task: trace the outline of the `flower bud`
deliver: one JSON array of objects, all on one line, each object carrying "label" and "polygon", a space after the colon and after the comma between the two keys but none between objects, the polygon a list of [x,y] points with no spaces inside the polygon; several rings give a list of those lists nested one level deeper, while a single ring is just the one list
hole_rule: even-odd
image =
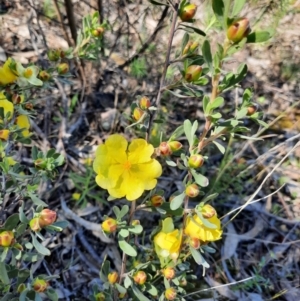
[{"label": "flower bud", "polygon": [[191,65],[186,69],[185,76],[185,80],[188,82],[193,82],[198,80],[202,72],[202,67],[198,65]]},{"label": "flower bud", "polygon": [[115,271],[108,274],[108,282],[111,284],[113,284],[117,282],[118,278],[118,273]]},{"label": "flower bud", "polygon": [[96,301],[105,301],[105,294],[102,292],[100,292],[96,294],[95,297]]},{"label": "flower bud", "polygon": [[32,110],[33,108],[33,104],[31,103],[27,103],[26,102],[25,107],[27,110]]},{"label": "flower bud", "polygon": [[162,205],[164,203],[165,199],[163,196],[159,195],[155,194],[157,195],[153,195],[150,200],[153,207],[158,207]]},{"label": "flower bud", "polygon": [[104,31],[104,28],[101,26],[100,26],[95,29],[93,29],[91,33],[92,33],[92,36],[97,37],[103,36],[102,35]]},{"label": "flower bud", "polygon": [[162,272],[165,278],[169,280],[174,278],[176,273],[174,268],[168,267],[169,268],[165,268]]},{"label": "flower bud", "polygon": [[255,112],[256,114],[257,108],[257,106],[256,105],[252,105],[248,107],[247,110],[247,116],[252,116]]},{"label": "flower bud", "polygon": [[188,21],[192,20],[195,15],[197,8],[198,7],[194,4],[186,4],[179,12],[179,17],[180,17],[182,21]]},{"label": "flower bud", "polygon": [[14,241],[14,233],[11,231],[4,231],[0,233],[0,246],[4,247],[8,247],[11,246],[11,245]]},{"label": "flower bud", "polygon": [[69,65],[66,63],[62,63],[57,66],[57,70],[58,74],[62,75],[67,73],[69,70]]},{"label": "flower bud", "polygon": [[76,192],[72,194],[72,199],[76,201],[78,201],[80,199],[81,195],[80,193]]},{"label": "flower bud", "polygon": [[44,209],[40,212],[39,219],[39,223],[41,227],[43,227],[51,225],[55,222],[57,216],[56,212],[49,209]]},{"label": "flower bud", "polygon": [[188,42],[184,49],[183,48],[182,55],[187,55],[185,54],[191,53],[195,51],[199,45],[199,44],[200,43],[191,41],[189,42]]},{"label": "flower bud", "polygon": [[197,249],[200,247],[200,240],[197,238],[190,238],[190,239],[189,243],[192,248]]},{"label": "flower bud", "polygon": [[249,20],[246,18],[241,18],[236,20],[228,27],[227,32],[227,38],[231,41],[235,43],[236,43],[240,42],[243,38],[247,37],[251,31]]},{"label": "flower bud", "polygon": [[17,291],[18,293],[22,293],[26,288],[26,285],[23,283],[22,283],[18,286]]},{"label": "flower bud", "polygon": [[201,209],[201,212],[204,218],[208,219],[211,218],[216,215],[216,210],[210,205],[209,204],[205,204]]},{"label": "flower bud", "polygon": [[196,154],[197,155],[193,155],[189,158],[188,162],[188,166],[191,168],[199,168],[203,165],[204,161],[204,159],[202,155]]},{"label": "flower bud", "polygon": [[184,287],[187,286],[187,281],[184,277],[182,280],[181,278],[180,285],[180,286]]},{"label": "flower bud", "polygon": [[139,104],[140,108],[143,110],[144,110],[148,109],[151,105],[150,99],[148,97],[144,96],[140,99]]},{"label": "flower bud", "polygon": [[39,72],[39,78],[44,82],[48,81],[51,77],[49,73],[44,70],[43,70]]},{"label": "flower bud", "polygon": [[2,130],[0,130],[0,140],[5,141],[7,141],[9,139],[9,135],[10,131],[6,129]]},{"label": "flower bud", "polygon": [[53,50],[49,50],[47,54],[49,60],[52,61],[58,61],[60,57],[60,51],[56,49],[51,49]]},{"label": "flower bud", "polygon": [[21,244],[17,243],[15,243],[14,245],[13,243],[13,248],[20,250],[18,251],[23,251],[23,248]]},{"label": "flower bud", "polygon": [[103,223],[102,221],[102,228],[104,232],[110,234],[108,233],[112,233],[116,231],[117,227],[117,222],[116,220],[112,218],[110,218],[106,219]]},{"label": "flower bud", "polygon": [[160,155],[164,156],[168,156],[172,154],[172,151],[168,142],[161,142],[159,146]]},{"label": "flower bud", "polygon": [[137,107],[136,107],[133,112],[133,115],[132,115],[135,120],[138,121],[140,120],[145,113],[143,110]]},{"label": "flower bud", "polygon": [[32,284],[33,290],[39,293],[43,292],[48,288],[48,284],[44,279],[40,279],[38,278],[34,280]]},{"label": "flower bud", "polygon": [[179,150],[183,147],[181,143],[177,141],[170,141],[172,142],[168,142],[168,146],[169,145],[172,152],[175,152]]},{"label": "flower bud", "polygon": [[140,221],[138,220],[133,220],[131,223],[132,226],[135,226],[140,225]]},{"label": "flower bud", "polygon": [[12,102],[15,104],[19,104],[23,102],[25,98],[24,95],[20,94],[13,94],[12,97]]},{"label": "flower bud", "polygon": [[40,158],[38,160],[37,158],[34,162],[35,168],[41,170],[46,168],[47,166],[47,160]]},{"label": "flower bud", "polygon": [[41,227],[39,223],[39,219],[38,217],[34,217],[34,218],[30,220],[29,225],[32,231],[37,232],[41,230]]},{"label": "flower bud", "polygon": [[147,276],[145,272],[143,271],[137,271],[133,277],[133,279],[135,282],[136,283],[140,285],[142,285],[146,282],[147,278]]},{"label": "flower bud", "polygon": [[165,291],[165,298],[168,300],[175,300],[177,293],[175,289],[176,288],[171,287],[169,288]]},{"label": "flower bud", "polygon": [[185,190],[185,194],[190,197],[192,198],[197,196],[200,192],[199,187],[198,188],[197,184],[193,183],[193,184],[188,185]]}]

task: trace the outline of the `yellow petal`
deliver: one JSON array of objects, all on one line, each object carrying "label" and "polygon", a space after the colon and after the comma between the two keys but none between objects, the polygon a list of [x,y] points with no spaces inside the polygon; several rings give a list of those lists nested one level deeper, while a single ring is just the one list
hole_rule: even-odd
[{"label": "yellow petal", "polygon": [[7,100],[5,96],[1,91],[0,94],[0,107],[2,107],[4,111],[4,113],[5,117],[8,113],[9,111],[10,113],[10,119],[11,119],[14,112],[14,108],[13,103]]},{"label": "yellow petal", "polygon": [[129,146],[128,150],[129,152],[128,158],[131,163],[134,164],[138,164],[147,162],[151,160],[151,157],[154,151],[154,149],[152,145],[148,144],[146,140],[142,139],[134,139]]},{"label": "yellow petal", "polygon": [[6,85],[14,82],[17,78],[17,76],[13,73],[9,67],[12,62],[12,59],[10,58],[9,57],[5,63],[4,63],[3,67],[0,68],[0,84],[2,85]]},{"label": "yellow petal", "polygon": [[28,116],[24,115],[19,115],[16,119],[16,123],[19,127],[25,129],[22,131],[22,135],[25,137],[27,137],[31,134],[30,133],[28,130],[30,127],[30,122]]}]

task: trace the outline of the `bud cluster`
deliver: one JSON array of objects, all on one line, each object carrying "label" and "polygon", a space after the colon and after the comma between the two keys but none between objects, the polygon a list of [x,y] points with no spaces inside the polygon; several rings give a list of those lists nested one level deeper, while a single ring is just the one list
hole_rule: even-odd
[{"label": "bud cluster", "polygon": [[159,155],[164,156],[169,156],[174,152],[178,151],[184,146],[178,141],[171,141],[169,142],[161,142],[158,148],[158,151]]},{"label": "bud cluster", "polygon": [[146,115],[146,111],[150,108],[151,104],[150,99],[148,97],[144,96],[139,100],[138,105],[138,106],[134,108],[132,115],[133,119],[136,121],[140,121],[144,116],[145,113]]},{"label": "bud cluster", "polygon": [[36,232],[40,231],[44,227],[52,225],[55,221],[57,216],[56,212],[49,209],[43,209],[39,214],[30,220],[29,224],[32,231]]}]

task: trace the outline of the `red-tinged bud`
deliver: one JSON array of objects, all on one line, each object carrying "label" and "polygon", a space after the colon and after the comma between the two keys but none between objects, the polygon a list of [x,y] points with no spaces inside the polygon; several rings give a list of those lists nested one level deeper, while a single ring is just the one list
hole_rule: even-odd
[{"label": "red-tinged bud", "polygon": [[27,110],[32,110],[33,108],[33,104],[31,103],[27,103],[26,102],[25,107]]},{"label": "red-tinged bud", "polygon": [[140,221],[138,220],[133,220],[131,224],[133,226],[135,226],[140,225]]},{"label": "red-tinged bud", "polygon": [[47,160],[40,158],[38,160],[37,158],[34,162],[35,168],[39,169],[41,170],[46,168],[47,166]]},{"label": "red-tinged bud", "polygon": [[105,294],[101,292],[100,292],[96,294],[95,297],[96,301],[105,301]]},{"label": "red-tinged bud", "polygon": [[159,207],[165,202],[165,198],[163,196],[159,195],[153,195],[150,200],[153,207]]},{"label": "red-tinged bud", "polygon": [[41,227],[43,227],[51,225],[55,222],[57,216],[56,212],[49,209],[44,209],[40,212],[39,219],[39,223]]},{"label": "red-tinged bud", "polygon": [[32,284],[33,290],[39,293],[43,292],[47,289],[49,285],[48,285],[47,281],[43,280],[45,279],[40,279],[38,278],[34,280]]},{"label": "red-tinged bud", "polygon": [[22,283],[18,286],[17,291],[18,293],[22,293],[26,288],[26,285],[23,283]]},{"label": "red-tinged bud", "polygon": [[15,243],[14,245],[13,243],[13,248],[15,248],[19,250],[19,251],[23,251],[23,248],[21,244],[17,243]]},{"label": "red-tinged bud", "polygon": [[172,151],[170,147],[168,142],[161,142],[159,146],[160,154],[160,155],[164,156],[168,156],[172,154]]},{"label": "red-tinged bud", "polygon": [[39,219],[38,217],[34,217],[34,218],[30,220],[29,225],[32,231],[37,232],[41,230],[41,227],[39,223]]},{"label": "red-tinged bud", "polygon": [[187,286],[187,281],[184,277],[180,282],[180,286],[184,287]]},{"label": "red-tinged bud", "polygon": [[0,246],[4,247],[8,247],[11,246],[14,241],[14,233],[11,231],[4,231],[0,233]]},{"label": "red-tinged bud", "polygon": [[132,115],[135,120],[138,121],[142,118],[145,113],[143,110],[137,107],[136,107],[133,112],[133,115]]},{"label": "red-tinged bud", "polygon": [[24,100],[24,95],[17,94],[13,94],[12,97],[12,102],[15,104],[19,104],[23,102]]},{"label": "red-tinged bud", "polygon": [[231,41],[235,43],[236,43],[240,42],[243,38],[247,37],[251,31],[249,20],[246,18],[236,19],[228,28],[227,31],[227,38]]},{"label": "red-tinged bud", "polygon": [[180,142],[176,141],[172,141],[167,143],[169,144],[169,145],[172,152],[175,152],[180,150],[183,146]]},{"label": "red-tinged bud", "polygon": [[192,248],[197,249],[200,247],[200,240],[197,238],[190,238],[190,239],[189,243]]},{"label": "red-tinged bud", "polygon": [[112,218],[109,218],[105,220],[102,224],[102,228],[104,232],[110,234],[108,233],[112,233],[116,231],[117,229],[117,222],[116,220]]},{"label": "red-tinged bud", "polygon": [[208,219],[211,218],[216,215],[216,210],[210,205],[209,204],[205,204],[201,209],[201,212],[204,218]]},{"label": "red-tinged bud", "polygon": [[147,280],[147,276],[145,272],[143,271],[137,271],[133,277],[134,282],[140,285],[143,285],[146,281]]},{"label": "red-tinged bud", "polygon": [[60,57],[60,50],[54,49],[50,50],[49,50],[47,54],[49,60],[52,61],[58,61]]},{"label": "red-tinged bud", "polygon": [[179,17],[180,17],[182,21],[188,21],[192,20],[195,15],[197,8],[198,7],[194,4],[187,4],[181,9],[179,13]]},{"label": "red-tinged bud", "polygon": [[6,129],[2,130],[0,130],[0,140],[5,141],[7,141],[9,138],[10,131]]},{"label": "red-tinged bud", "polygon": [[183,48],[182,55],[185,55],[189,53],[193,53],[197,48],[199,45],[199,43],[198,42],[194,42],[190,41],[191,42],[188,42],[184,49]]},{"label": "red-tinged bud", "polygon": [[57,70],[58,74],[62,75],[66,74],[69,70],[69,65],[66,63],[62,63],[57,66]]},{"label": "red-tinged bud", "polygon": [[119,277],[117,272],[115,271],[108,274],[108,282],[111,284],[115,284],[117,282],[118,278]]},{"label": "red-tinged bud", "polygon": [[198,185],[194,183],[189,185],[188,185],[185,190],[186,195],[192,198],[193,198],[199,195],[200,191],[198,186],[196,186]]},{"label": "red-tinged bud", "polygon": [[176,296],[177,296],[177,292],[176,292],[175,288],[172,287],[168,288],[165,292],[165,298],[168,300],[175,300]]},{"label": "red-tinged bud", "polygon": [[43,70],[39,72],[39,78],[44,82],[48,81],[51,77],[49,73],[44,70]]},{"label": "red-tinged bud", "polygon": [[253,105],[251,107],[250,105],[247,109],[247,116],[252,116],[255,112],[256,114],[257,108],[257,106]]},{"label": "red-tinged bud", "polygon": [[193,155],[189,158],[188,162],[188,166],[191,168],[195,168],[195,169],[199,168],[203,165],[204,161],[204,159],[202,155],[196,154],[197,155]]},{"label": "red-tinged bud", "polygon": [[65,58],[66,54],[65,51],[61,50],[60,48],[59,51],[60,58]]},{"label": "red-tinged bud", "polygon": [[176,273],[174,268],[168,267],[169,268],[164,268],[166,269],[162,270],[162,273],[166,279],[170,280],[174,278]]},{"label": "red-tinged bud", "polygon": [[202,67],[198,65],[191,65],[186,69],[185,76],[185,80],[188,82],[193,82],[198,80],[201,75],[202,71]]},{"label": "red-tinged bud", "polygon": [[143,110],[144,110],[148,109],[151,105],[150,99],[148,97],[144,96],[140,99],[139,104],[140,108]]},{"label": "red-tinged bud", "polygon": [[104,32],[104,28],[101,26],[97,27],[97,28],[92,30],[91,32],[93,37],[98,37],[102,36],[103,32]]}]

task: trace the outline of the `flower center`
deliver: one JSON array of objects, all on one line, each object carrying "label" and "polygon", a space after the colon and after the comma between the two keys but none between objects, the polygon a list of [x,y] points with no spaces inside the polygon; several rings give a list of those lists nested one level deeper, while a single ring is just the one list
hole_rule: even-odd
[{"label": "flower center", "polygon": [[26,68],[26,70],[24,72],[24,77],[26,78],[30,78],[32,76],[33,72],[30,68]]},{"label": "flower center", "polygon": [[126,161],[123,165],[125,170],[129,170],[131,167],[131,162],[130,161]]}]

